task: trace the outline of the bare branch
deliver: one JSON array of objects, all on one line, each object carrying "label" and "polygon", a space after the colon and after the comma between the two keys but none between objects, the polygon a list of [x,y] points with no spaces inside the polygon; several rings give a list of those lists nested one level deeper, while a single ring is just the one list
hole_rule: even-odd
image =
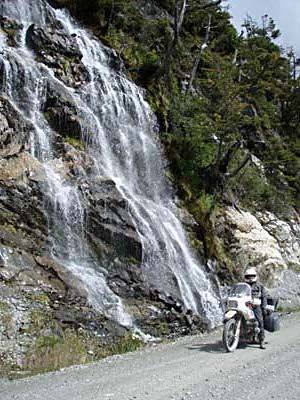
[{"label": "bare branch", "polygon": [[[174,13],[174,26],[170,41],[165,55],[163,66],[164,71],[165,75],[168,75],[170,67],[171,59],[176,48],[179,42],[182,27],[186,12],[188,7],[187,0],[177,0],[176,3]],[[201,10],[220,5],[223,0],[218,0],[216,1],[212,1],[208,3],[201,6],[197,4],[197,8]],[[207,47],[207,44],[211,27],[211,14],[209,17],[209,22],[206,34],[207,38],[200,48],[200,53]],[[194,66],[196,72],[199,65],[195,65]],[[198,64],[202,55],[200,54],[199,59]],[[196,59],[195,63],[198,61]],[[189,87],[191,86],[189,83]]]},{"label": "bare branch", "polygon": [[179,17],[178,24],[178,33],[180,32],[183,22],[187,6],[187,1],[185,0],[183,0],[183,2]]},{"label": "bare branch", "polygon": [[187,6],[187,0],[183,0],[183,2],[180,9],[180,5],[181,1],[177,0],[175,7],[174,24],[173,32],[166,53],[164,63],[164,70],[166,75],[168,74],[172,55],[179,41],[180,34]]},{"label": "bare branch", "polygon": [[225,173],[227,173],[227,170],[230,162],[232,158],[233,158],[237,151],[241,146],[241,141],[238,140],[231,145],[224,156],[221,162],[220,163],[220,167],[219,165],[220,172]]},{"label": "bare branch", "polygon": [[247,164],[251,159],[251,155],[249,154],[247,154],[244,158],[243,160],[236,169],[233,170],[229,175],[229,177],[233,177],[237,175]]},{"label": "bare branch", "polygon": [[206,33],[205,38],[201,46],[200,46],[198,54],[194,62],[193,68],[191,74],[188,87],[187,90],[187,94],[191,92],[192,88],[193,82],[195,78],[199,65],[203,51],[207,48],[210,35],[211,25],[211,14],[209,14],[208,24],[206,28]]}]

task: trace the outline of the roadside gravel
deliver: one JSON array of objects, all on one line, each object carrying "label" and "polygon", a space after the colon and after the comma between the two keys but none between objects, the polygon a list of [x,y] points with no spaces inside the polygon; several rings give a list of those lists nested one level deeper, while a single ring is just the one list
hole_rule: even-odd
[{"label": "roadside gravel", "polygon": [[16,381],[0,381],[0,400],[174,400],[243,399],[270,400],[300,400],[300,313],[284,316],[281,331],[267,335],[267,350],[261,350],[255,345],[239,349],[233,353],[225,353],[221,344],[221,329],[209,334],[179,339],[177,342],[148,347],[144,350],[119,356],[114,356],[87,366],[72,367],[61,371]]}]

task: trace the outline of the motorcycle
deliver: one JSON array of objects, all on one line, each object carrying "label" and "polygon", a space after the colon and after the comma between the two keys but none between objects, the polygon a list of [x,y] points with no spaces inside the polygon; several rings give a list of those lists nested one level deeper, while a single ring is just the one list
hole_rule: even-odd
[{"label": "motorcycle", "polygon": [[[242,338],[245,342],[259,343],[260,328],[253,309],[257,306],[261,306],[261,299],[253,298],[251,292],[251,287],[246,283],[239,283],[230,287],[226,304],[226,309],[223,324],[224,322],[223,335],[223,344],[227,352],[233,352],[238,346]],[[269,304],[266,309],[268,313],[272,314],[275,310],[275,305]],[[279,328],[279,321],[277,327],[277,324],[273,331],[278,330]]]}]

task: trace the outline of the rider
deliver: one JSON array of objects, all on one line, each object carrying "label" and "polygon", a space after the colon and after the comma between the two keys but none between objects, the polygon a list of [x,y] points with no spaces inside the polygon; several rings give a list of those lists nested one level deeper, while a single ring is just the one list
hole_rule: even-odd
[{"label": "rider", "polygon": [[252,297],[261,300],[261,305],[255,306],[253,308],[254,313],[257,320],[259,324],[260,330],[259,338],[260,342],[260,348],[265,350],[264,341],[265,337],[264,326],[264,316],[266,312],[267,298],[267,292],[265,288],[262,284],[257,281],[258,280],[256,268],[251,267],[246,269],[244,276],[245,282],[251,286]]}]

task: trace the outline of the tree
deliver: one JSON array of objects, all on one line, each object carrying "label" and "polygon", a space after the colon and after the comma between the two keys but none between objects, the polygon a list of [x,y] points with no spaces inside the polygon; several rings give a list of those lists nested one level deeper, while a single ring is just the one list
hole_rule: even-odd
[{"label": "tree", "polygon": [[180,36],[184,20],[189,8],[193,10],[204,10],[221,5],[222,0],[209,1],[207,0],[198,1],[192,0],[188,3],[187,0],[176,0],[173,13],[174,19],[173,28],[165,56],[163,65],[164,75],[168,76],[170,68],[171,61],[180,39]]}]

